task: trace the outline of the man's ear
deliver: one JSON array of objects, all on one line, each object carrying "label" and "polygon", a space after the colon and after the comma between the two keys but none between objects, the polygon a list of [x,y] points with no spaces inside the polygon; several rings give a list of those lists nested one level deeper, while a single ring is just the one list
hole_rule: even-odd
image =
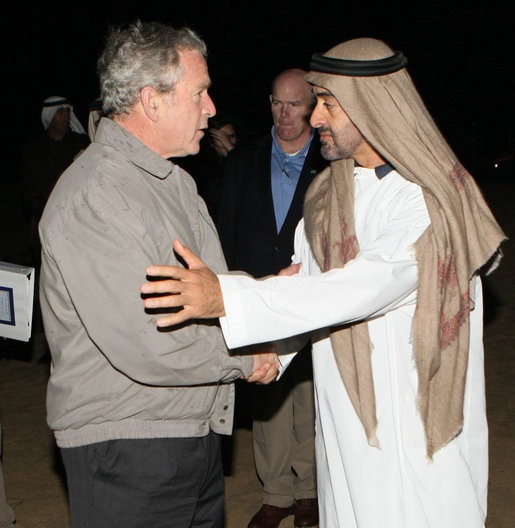
[{"label": "man's ear", "polygon": [[159,112],[161,104],[161,98],[154,88],[149,86],[145,86],[140,93],[140,101],[145,114],[151,121],[156,122],[159,120]]}]

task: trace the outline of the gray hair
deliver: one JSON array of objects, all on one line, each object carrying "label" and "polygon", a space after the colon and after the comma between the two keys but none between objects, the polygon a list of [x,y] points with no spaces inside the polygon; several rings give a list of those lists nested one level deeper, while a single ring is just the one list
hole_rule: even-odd
[{"label": "gray hair", "polygon": [[137,103],[141,90],[146,86],[151,86],[160,93],[170,93],[184,73],[178,51],[187,50],[198,50],[205,58],[207,54],[206,45],[196,33],[189,28],[177,29],[157,22],[143,23],[138,20],[126,28],[116,28],[107,36],[105,48],[98,61],[97,68],[100,81],[100,89],[104,114],[110,117],[129,113],[131,108]]}]

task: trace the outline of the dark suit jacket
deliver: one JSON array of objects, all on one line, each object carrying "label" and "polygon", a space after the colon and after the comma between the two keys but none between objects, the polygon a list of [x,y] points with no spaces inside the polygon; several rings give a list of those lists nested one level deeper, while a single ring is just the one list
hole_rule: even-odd
[{"label": "dark suit jacket", "polygon": [[317,136],[314,137],[306,158],[289,211],[279,234],[277,232],[271,186],[271,163],[272,141],[271,134],[235,150],[228,155],[224,178],[224,184],[217,224],[225,256],[230,270],[243,270],[257,278],[276,273],[291,263],[295,228],[302,216],[304,195],[313,178],[328,164],[320,155],[320,144]]}]

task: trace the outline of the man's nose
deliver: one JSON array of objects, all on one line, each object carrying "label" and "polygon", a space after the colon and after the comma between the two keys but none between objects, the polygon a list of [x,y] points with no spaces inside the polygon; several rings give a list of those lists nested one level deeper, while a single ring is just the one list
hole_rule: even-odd
[{"label": "man's nose", "polygon": [[317,102],[317,104],[311,115],[310,119],[310,123],[312,127],[317,128],[321,127],[323,125],[325,121],[323,117],[322,113],[319,109],[319,105]]},{"label": "man's nose", "polygon": [[216,108],[214,103],[209,94],[206,94],[206,98],[204,108],[204,113],[209,117],[213,117],[216,113]]},{"label": "man's nose", "polygon": [[281,108],[281,116],[286,117],[289,115],[290,111],[290,109],[288,105],[282,105]]}]

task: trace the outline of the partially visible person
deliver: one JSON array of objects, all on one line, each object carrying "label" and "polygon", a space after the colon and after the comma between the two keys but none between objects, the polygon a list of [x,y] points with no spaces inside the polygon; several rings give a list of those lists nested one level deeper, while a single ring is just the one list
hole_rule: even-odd
[{"label": "partially visible person", "polygon": [[11,506],[8,504],[5,490],[3,470],[1,461],[2,449],[2,443],[1,422],[0,424],[0,528],[15,528],[15,514]]},{"label": "partially visible person", "polygon": [[[38,224],[49,196],[59,177],[81,151],[89,145],[90,141],[67,98],[59,96],[50,96],[43,101],[41,119],[44,131],[39,137],[31,139],[23,146],[21,158],[21,176],[22,198],[29,225],[29,245],[30,265],[36,268],[36,285],[39,281],[39,270],[41,263],[41,247],[38,231]],[[36,286],[35,291],[33,326],[33,335],[31,343],[32,357],[40,363],[49,363],[50,357],[42,325],[38,290]]]},{"label": "partially visible person", "polygon": [[237,130],[236,120],[230,116],[217,114],[209,120],[208,136],[210,139],[210,143],[220,158],[226,159],[229,153],[236,148],[239,142],[242,132]]},{"label": "partially visible person", "polygon": [[[223,250],[230,270],[242,270],[257,278],[276,274],[290,263],[295,229],[301,217],[305,193],[315,176],[326,167],[327,163],[320,154],[320,144],[309,122],[315,100],[309,83],[304,79],[305,71],[294,67],[281,72],[273,79],[269,96],[273,125],[267,134],[234,150],[228,155],[217,225]],[[306,527],[318,524],[315,452],[315,417],[311,359],[311,347],[307,344],[297,356],[287,373],[277,382],[264,387],[248,386],[253,409],[253,445],[256,468],[263,485],[262,506],[249,523],[249,528],[276,528],[284,517],[295,514],[295,526]],[[237,386],[237,395],[245,401],[247,385]]]},{"label": "partially visible person", "polygon": [[98,125],[102,117],[104,117],[104,113],[102,107],[102,101],[99,99],[97,99],[91,103],[89,107],[88,120],[88,135],[92,143],[94,139]]},{"label": "partially visible person", "polygon": [[[105,117],[103,112],[102,105],[102,101],[99,99],[97,99],[89,105],[87,130],[88,128],[88,136],[91,142],[93,142],[95,137],[98,126],[102,117]],[[74,157],[74,161],[78,156],[80,156],[85,149],[81,149]]]},{"label": "partially visible person", "polygon": [[243,356],[229,356],[219,326],[213,322],[194,322],[160,333],[153,324],[156,314],[145,314],[137,288],[142,279],[142,269],[149,259],[177,260],[170,243],[175,236],[182,236],[218,272],[227,269],[215,228],[190,176],[168,158],[196,154],[215,107],[208,93],[210,79],[207,68],[205,43],[190,29],[175,29],[165,24],[137,22],[111,31],[97,65],[105,117],[100,120],[94,141],[60,178],[48,201],[40,225],[42,245],[41,298],[45,329],[53,360],[47,395],[48,423],[54,433],[66,469],[72,528],[223,527],[224,483],[219,436],[232,433],[234,380],[243,376],[250,381],[268,382],[277,373],[275,353]]},{"label": "partially visible person", "polygon": [[193,177],[197,185],[198,193],[205,201],[209,212],[216,224],[219,213],[219,203],[221,198],[224,172],[228,154],[238,146],[245,142],[245,128],[239,118],[225,113],[217,114],[209,119],[207,132],[200,142],[199,154],[172,160]]},{"label": "partially visible person", "polygon": [[40,247],[37,237],[37,225],[40,219],[47,200],[55,184],[62,173],[72,162],[75,156],[90,143],[88,136],[74,112],[73,107],[65,97],[57,96],[50,96],[43,101],[41,115],[44,132],[41,136],[30,140],[23,146],[21,164],[21,173],[23,197],[33,227],[31,231],[33,238],[33,264],[38,265],[40,261]]},{"label": "partially visible person", "polygon": [[318,100],[310,122],[319,130],[323,155],[332,165],[317,177],[306,194],[304,217],[296,230],[294,275],[256,281],[245,275],[214,275],[177,241],[175,246],[189,267],[150,266],[146,273],[176,279],[147,283],[140,288],[146,295],[160,295],[145,301],[147,307],[159,308],[183,306],[183,310],[158,320],[159,325],[177,324],[190,318],[219,316],[227,344],[232,348],[264,340],[275,340],[308,332],[312,340],[317,413],[317,473],[322,527],[383,528],[484,528],[486,515],[488,474],[488,430],[486,416],[482,330],[482,292],[480,274],[499,262],[499,246],[505,238],[474,181],[445,141],[422,101],[406,69],[407,59],[380,40],[364,38],[347,41],[322,54],[314,54],[308,79]]}]

